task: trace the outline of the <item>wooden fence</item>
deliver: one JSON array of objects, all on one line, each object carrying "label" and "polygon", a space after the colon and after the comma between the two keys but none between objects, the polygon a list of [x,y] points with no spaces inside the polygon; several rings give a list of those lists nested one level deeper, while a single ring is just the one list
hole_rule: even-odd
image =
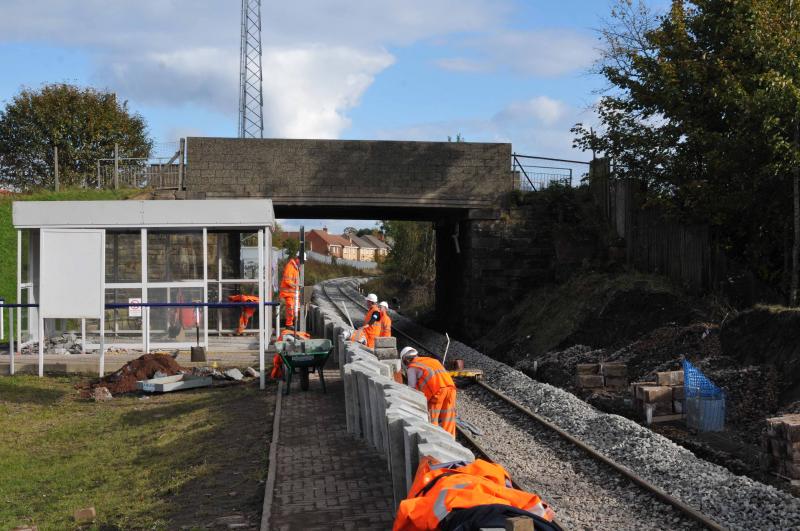
[{"label": "wooden fence", "polygon": [[699,294],[715,291],[728,274],[728,263],[725,256],[714,243],[708,225],[685,225],[669,219],[656,209],[643,210],[638,199],[641,183],[637,181],[614,179],[606,160],[598,159],[592,163],[590,175],[590,188],[603,214],[618,236],[625,241],[627,264],[640,271],[660,274],[682,284],[692,293]]}]

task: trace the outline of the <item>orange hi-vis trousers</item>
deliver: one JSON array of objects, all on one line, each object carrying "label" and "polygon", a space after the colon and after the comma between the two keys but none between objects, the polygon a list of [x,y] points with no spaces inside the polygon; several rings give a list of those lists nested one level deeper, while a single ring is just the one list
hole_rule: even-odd
[{"label": "orange hi-vis trousers", "polygon": [[428,410],[431,422],[441,427],[455,437],[456,431],[456,387],[442,387],[428,402]]},{"label": "orange hi-vis trousers", "polygon": [[280,297],[283,301],[285,309],[285,315],[284,326],[288,328],[294,326],[295,302],[295,292],[288,292],[280,291]]}]

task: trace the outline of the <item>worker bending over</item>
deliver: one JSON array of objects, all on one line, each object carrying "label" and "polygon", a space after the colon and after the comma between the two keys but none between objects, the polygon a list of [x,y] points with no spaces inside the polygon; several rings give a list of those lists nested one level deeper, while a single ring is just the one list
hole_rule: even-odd
[{"label": "worker bending over", "polygon": [[408,497],[399,504],[392,531],[443,531],[492,528],[506,529],[506,519],[523,517],[531,522],[529,529],[544,531],[560,531],[560,526],[556,523],[554,511],[536,494],[513,488],[510,477],[502,466],[479,459],[469,464],[462,462],[439,463],[430,457],[421,457]]},{"label": "worker bending over", "polygon": [[299,286],[300,279],[299,274],[300,269],[299,252],[298,256],[292,257],[287,263],[284,269],[282,279],[280,285],[279,296],[283,301],[285,309],[285,319],[284,324],[286,328],[294,326],[295,304]]},{"label": "worker bending over", "polygon": [[455,437],[456,421],[456,387],[450,375],[439,361],[432,357],[419,356],[417,350],[411,347],[405,347],[400,353],[403,366],[406,370],[408,386],[423,392],[427,401],[429,415],[431,423],[439,426]]},{"label": "worker bending over", "polygon": [[388,304],[385,300],[379,303],[380,311],[380,337],[392,337],[391,329],[392,325],[392,321],[389,315],[389,309]]},{"label": "worker bending over", "polygon": [[345,339],[353,342],[360,343],[370,348],[375,348],[375,338],[379,337],[380,325],[380,310],[374,310],[370,313],[368,313],[369,321],[359,328],[350,333]]},{"label": "worker bending over", "polygon": [[[236,335],[241,335],[243,334],[256,310],[256,306],[242,306],[241,309],[238,326],[236,331]],[[260,297],[253,295],[235,294],[228,297],[229,302],[260,302]]]}]

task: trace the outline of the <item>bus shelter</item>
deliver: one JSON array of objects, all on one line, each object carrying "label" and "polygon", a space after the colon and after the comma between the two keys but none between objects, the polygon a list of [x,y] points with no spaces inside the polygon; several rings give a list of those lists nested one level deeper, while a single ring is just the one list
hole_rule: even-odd
[{"label": "bus shelter", "polygon": [[[275,223],[273,206],[269,199],[229,199],[221,200],[65,201],[18,201],[13,203],[13,223],[17,231],[17,302],[14,331],[20,347],[38,343],[39,373],[43,373],[43,355],[56,337],[80,333],[82,351],[99,351],[101,377],[108,349],[141,349],[144,353],[156,349],[184,349],[196,345],[209,347],[209,334],[220,338],[242,333],[257,340],[262,381],[264,377],[264,353],[270,332],[272,239]],[[255,295],[260,302],[236,305],[228,302],[238,295]],[[244,308],[251,308],[252,320],[243,328]]]}]

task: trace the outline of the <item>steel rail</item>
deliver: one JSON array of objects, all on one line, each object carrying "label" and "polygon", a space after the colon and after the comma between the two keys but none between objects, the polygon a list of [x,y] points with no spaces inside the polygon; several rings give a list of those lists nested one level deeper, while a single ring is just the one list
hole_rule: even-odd
[{"label": "steel rail", "polygon": [[593,458],[602,462],[663,502],[672,506],[689,517],[710,529],[717,531],[722,531],[726,529],[713,520],[638,475],[627,467],[607,457],[582,441],[571,435],[550,421],[534,412],[498,390],[480,381],[475,381],[479,386],[518,410],[530,418],[541,424],[576,446]]},{"label": "steel rail", "polygon": [[[550,421],[534,412],[498,390],[481,381],[475,381],[479,386],[535,421],[554,432],[564,439],[581,449],[591,457],[605,464],[638,486],[663,502],[673,507],[693,520],[714,531],[725,531],[726,529],[710,518],[638,475],[629,468],[607,457],[582,441],[571,435]],[[457,428],[459,434],[473,446],[489,461],[495,461],[487,450],[481,447],[479,443],[464,430]],[[393,324],[393,330],[430,353],[435,354],[434,350],[397,328]],[[366,307],[344,291],[339,284],[334,284],[340,293],[349,299],[358,306],[366,309]],[[323,282],[323,289],[326,296],[333,302],[325,287]]]}]

